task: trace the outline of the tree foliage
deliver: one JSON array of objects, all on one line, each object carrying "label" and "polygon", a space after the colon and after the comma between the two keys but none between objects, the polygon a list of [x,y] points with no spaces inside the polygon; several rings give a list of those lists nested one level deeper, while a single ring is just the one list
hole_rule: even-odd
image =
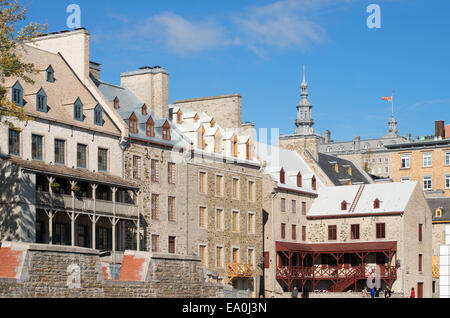
[{"label": "tree foliage", "polygon": [[[31,75],[37,72],[33,64],[23,62],[17,52],[17,48],[24,45],[28,42],[32,42],[34,38],[46,30],[47,24],[44,25],[32,22],[25,25],[26,21],[26,9],[21,6],[17,0],[0,0],[0,121],[5,117],[14,117],[22,121],[30,119],[26,115],[24,109],[7,99],[7,89],[4,87],[5,79],[9,77],[20,78],[27,82],[33,83]],[[15,127],[11,122],[6,119],[5,122],[12,127]]]}]

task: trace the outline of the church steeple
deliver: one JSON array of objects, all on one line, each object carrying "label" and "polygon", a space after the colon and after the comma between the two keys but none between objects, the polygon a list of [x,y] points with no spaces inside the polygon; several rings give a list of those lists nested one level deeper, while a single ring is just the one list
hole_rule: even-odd
[{"label": "church steeple", "polygon": [[308,85],[306,81],[306,72],[305,65],[303,65],[303,80],[300,87],[301,91],[301,99],[297,106],[298,113],[297,118],[295,124],[297,128],[294,134],[305,135],[311,135],[315,133],[312,127],[314,124],[311,114],[312,105],[310,103],[308,99],[309,94],[308,93]]}]

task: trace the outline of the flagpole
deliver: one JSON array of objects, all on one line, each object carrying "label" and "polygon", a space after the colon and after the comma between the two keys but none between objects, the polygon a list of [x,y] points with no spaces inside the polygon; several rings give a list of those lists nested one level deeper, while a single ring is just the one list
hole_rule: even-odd
[{"label": "flagpole", "polygon": [[392,100],[391,98],[392,106],[392,117],[394,117],[394,91],[392,91]]}]

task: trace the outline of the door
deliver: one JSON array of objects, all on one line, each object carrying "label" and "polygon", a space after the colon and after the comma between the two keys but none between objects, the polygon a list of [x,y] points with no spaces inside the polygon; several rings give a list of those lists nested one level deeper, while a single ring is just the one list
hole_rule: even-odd
[{"label": "door", "polygon": [[421,282],[417,284],[417,298],[423,298],[423,283]]}]

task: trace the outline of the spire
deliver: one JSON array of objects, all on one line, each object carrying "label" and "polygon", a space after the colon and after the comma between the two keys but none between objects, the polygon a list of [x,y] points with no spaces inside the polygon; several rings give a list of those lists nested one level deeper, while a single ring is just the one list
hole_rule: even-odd
[{"label": "spire", "polygon": [[298,113],[297,118],[295,124],[297,128],[295,134],[310,135],[314,133],[312,126],[315,124],[311,116],[311,112],[312,106],[308,99],[308,85],[306,81],[306,68],[303,64],[303,80],[300,87],[301,91],[301,99],[297,106]]}]

